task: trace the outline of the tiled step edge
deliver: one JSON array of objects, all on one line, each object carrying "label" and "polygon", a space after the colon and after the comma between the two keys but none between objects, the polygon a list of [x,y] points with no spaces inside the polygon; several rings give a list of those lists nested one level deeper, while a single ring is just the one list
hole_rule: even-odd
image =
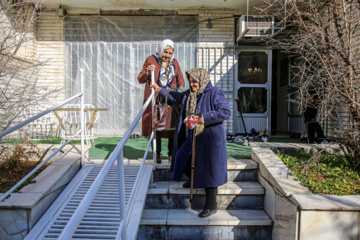
[{"label": "tiled step edge", "polygon": [[[228,162],[228,167],[227,165],[228,170],[243,170],[247,169],[249,170],[258,168],[258,163],[255,161],[251,159],[229,159]],[[170,162],[166,160],[162,160],[162,163],[160,164],[156,164],[156,169],[170,169]]]},{"label": "tiled step edge", "polygon": [[[239,195],[262,195],[265,193],[263,187],[257,182],[232,182],[228,181],[225,185],[219,186],[218,190],[218,194],[225,195],[229,194],[234,195],[232,194]],[[190,194],[190,189],[186,189],[182,187],[183,181],[178,182],[172,181],[158,181],[160,182],[155,182],[149,185],[148,193],[153,195],[157,194],[161,195],[166,194]],[[205,191],[202,187],[198,189],[194,189],[193,194],[205,194]]]},{"label": "tiled step edge", "polygon": [[227,165],[228,170],[243,170],[247,169],[249,170],[258,169],[258,163],[255,161],[251,159],[229,159],[228,162],[228,167]]},{"label": "tiled step edge", "polygon": [[148,189],[150,180],[152,173],[152,167],[153,166],[149,165],[148,166],[144,166],[143,170],[140,177],[141,177],[140,182],[137,189],[133,203],[129,212],[130,219],[129,220],[126,227],[127,229],[127,239],[136,239],[137,234],[140,223],[142,216],[145,202],[146,198],[146,189]]},{"label": "tiled step edge", "polygon": [[217,213],[207,218],[199,218],[198,215],[201,210],[183,209],[170,209],[166,210],[162,209],[145,209],[140,223],[142,225],[164,225],[171,226],[169,225],[188,226],[205,226],[203,225],[212,226],[272,226],[272,221],[266,213],[262,210],[218,210]]}]

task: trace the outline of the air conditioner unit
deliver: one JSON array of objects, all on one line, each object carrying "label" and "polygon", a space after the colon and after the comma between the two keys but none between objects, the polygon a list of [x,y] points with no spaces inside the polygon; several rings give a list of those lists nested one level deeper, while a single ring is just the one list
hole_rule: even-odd
[{"label": "air conditioner unit", "polygon": [[243,15],[238,19],[237,24],[237,28],[238,32],[237,37],[237,41],[240,41],[242,38],[247,37],[254,38],[263,37],[267,37],[274,34],[274,16],[270,15]]}]

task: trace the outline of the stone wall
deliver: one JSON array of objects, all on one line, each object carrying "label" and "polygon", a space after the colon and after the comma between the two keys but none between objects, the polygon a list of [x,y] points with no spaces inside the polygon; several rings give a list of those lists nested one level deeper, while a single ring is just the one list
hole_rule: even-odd
[{"label": "stone wall", "polygon": [[[360,238],[360,196],[356,195],[344,196],[339,196],[319,194],[313,194],[290,175],[290,171],[282,161],[274,154],[280,149],[284,150],[304,149],[315,148],[320,146],[304,144],[262,143],[249,143],[252,147],[252,159],[259,163],[259,168],[258,179],[265,189],[265,197],[264,208],[268,215],[272,218],[274,223],[273,230],[273,239],[280,240],[299,239],[304,240],[310,240],[314,239],[319,240],[338,239],[347,240]],[[339,151],[338,145],[327,145],[329,151]]]},{"label": "stone wall", "polygon": [[[25,186],[18,192],[12,194],[2,202],[0,202],[0,239],[17,240],[22,240],[36,224],[37,222],[59,195],[80,169],[80,154],[70,146],[64,147],[65,153],[55,155],[52,163],[35,178],[35,183]],[[52,154],[55,150],[49,151],[48,155]]]}]

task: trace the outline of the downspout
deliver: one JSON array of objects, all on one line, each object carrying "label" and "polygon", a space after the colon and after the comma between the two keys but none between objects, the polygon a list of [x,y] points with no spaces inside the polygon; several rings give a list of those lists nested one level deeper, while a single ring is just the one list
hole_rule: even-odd
[{"label": "downspout", "polygon": [[[237,65],[236,67],[234,66],[235,64],[236,55],[237,45],[238,44],[236,38],[236,27],[237,25],[235,20],[237,19],[234,17],[234,25],[233,33],[234,37],[233,52],[233,59],[234,73],[233,86],[234,100],[236,97],[235,98],[236,90],[235,88],[236,84],[236,79],[238,76],[237,71]],[[232,127],[234,135],[235,133],[235,128],[237,111],[236,104],[233,104],[233,129]]]},{"label": "downspout", "polygon": [[299,205],[297,208],[297,220],[296,218],[297,222],[296,227],[297,227],[296,232],[297,236],[296,237],[297,240],[300,240],[300,228],[301,228],[300,224],[301,220],[300,222],[301,218],[301,209]]}]

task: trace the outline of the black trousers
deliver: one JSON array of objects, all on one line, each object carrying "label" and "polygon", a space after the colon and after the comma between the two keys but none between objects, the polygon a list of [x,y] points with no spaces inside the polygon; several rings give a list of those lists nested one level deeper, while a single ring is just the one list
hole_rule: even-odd
[{"label": "black trousers", "polygon": [[[156,153],[159,157],[161,153],[161,138],[156,138]],[[173,140],[175,139],[171,138],[168,138],[168,155],[171,155],[172,157],[173,145]],[[153,145],[151,145],[152,147],[152,149],[154,149]]]},{"label": "black trousers", "polygon": [[[172,155],[173,145],[173,140],[175,139],[171,138],[168,138],[168,155]],[[156,152],[159,156],[161,152],[161,138],[156,138]]]},{"label": "black trousers", "polygon": [[216,187],[212,187],[214,188],[205,188],[206,196],[205,204],[204,209],[212,209],[210,210],[217,208],[217,200],[216,202],[217,192],[218,188]]},{"label": "black trousers", "polygon": [[308,137],[309,143],[314,143],[315,139],[315,133],[316,133],[318,138],[325,138],[323,131],[319,123],[314,119],[307,121],[306,122],[308,134]]},{"label": "black trousers", "polygon": [[[205,193],[206,195],[205,200],[205,204],[203,209],[212,209],[210,210],[217,208],[217,203],[216,199],[218,191],[218,189],[217,187],[213,187],[211,188],[205,188]],[[189,179],[191,182],[191,156],[187,163],[185,171],[185,174]]]},{"label": "black trousers", "polygon": [[315,137],[315,133],[316,133],[318,138],[325,138],[323,131],[320,125],[316,120],[316,117],[318,110],[316,107],[312,107],[308,106],[305,110],[304,115],[305,125],[306,123],[307,129],[308,139],[309,143],[314,143]]}]

